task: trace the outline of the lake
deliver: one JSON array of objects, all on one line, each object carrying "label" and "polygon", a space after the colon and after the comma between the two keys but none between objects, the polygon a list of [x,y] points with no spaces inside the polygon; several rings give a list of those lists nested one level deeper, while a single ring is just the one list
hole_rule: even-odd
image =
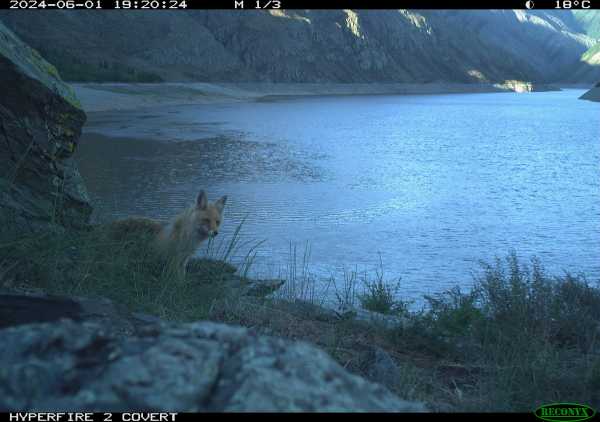
[{"label": "lake", "polygon": [[310,97],[270,101],[190,106],[90,114],[77,158],[95,208],[95,218],[102,221],[138,214],[166,220],[193,201],[199,189],[206,189],[211,200],[227,193],[228,198],[220,240],[226,242],[243,219],[242,240],[249,245],[261,241],[253,274],[275,276],[289,265],[291,244],[296,246],[298,256],[310,246],[309,269],[319,279],[354,270],[372,272],[382,264],[385,278],[401,278],[401,295],[412,299],[458,286],[470,287],[481,262],[504,256],[513,248],[522,258],[539,257],[549,273],[582,272],[592,281],[600,279],[600,104],[576,99],[585,91],[568,89],[560,92],[458,94],[454,95]]}]

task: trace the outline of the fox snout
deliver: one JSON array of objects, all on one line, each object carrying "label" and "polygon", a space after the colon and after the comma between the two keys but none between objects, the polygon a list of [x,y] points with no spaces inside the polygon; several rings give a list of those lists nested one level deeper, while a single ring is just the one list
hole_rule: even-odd
[{"label": "fox snout", "polygon": [[206,238],[208,237],[213,238],[217,236],[219,232],[215,229],[216,230],[212,230],[204,226],[200,226],[198,229],[198,236],[201,238]]},{"label": "fox snout", "polygon": [[203,233],[205,236],[206,237],[213,238],[217,236],[218,235],[218,231],[216,230],[207,230],[209,231],[204,231],[200,234],[202,235]]},{"label": "fox snout", "polygon": [[213,238],[217,236],[218,234],[218,230],[212,230],[209,228],[205,226],[201,225],[197,230],[197,234],[200,239]]}]

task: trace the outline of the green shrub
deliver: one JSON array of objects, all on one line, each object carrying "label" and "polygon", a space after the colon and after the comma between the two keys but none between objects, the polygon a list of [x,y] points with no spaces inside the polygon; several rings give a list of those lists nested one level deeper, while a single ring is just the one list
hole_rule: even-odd
[{"label": "green shrub", "polygon": [[385,280],[381,255],[379,255],[380,260],[379,267],[375,272],[374,279],[369,279],[368,275],[364,272],[361,281],[365,291],[357,296],[362,307],[370,311],[388,315],[408,315],[409,302],[402,301],[400,298],[401,288],[401,279],[391,281]]},{"label": "green shrub", "polygon": [[529,266],[519,261],[514,251],[503,260],[496,260],[494,265],[484,264],[483,274],[476,279],[472,290],[466,294],[454,289],[434,297],[427,297],[428,308],[412,315],[413,323],[407,328],[398,328],[393,334],[397,346],[430,354],[438,359],[450,359],[464,366],[477,369],[478,375],[468,398],[455,405],[460,409],[470,411],[531,411],[540,404],[557,401],[586,403],[596,407],[600,405],[598,389],[600,306],[600,290],[590,285],[583,276],[565,275],[561,277],[548,277],[538,260],[533,258]]}]

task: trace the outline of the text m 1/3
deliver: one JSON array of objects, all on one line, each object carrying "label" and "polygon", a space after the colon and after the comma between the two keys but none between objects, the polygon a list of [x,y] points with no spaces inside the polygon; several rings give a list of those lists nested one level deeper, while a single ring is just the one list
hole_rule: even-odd
[{"label": "text m 1/3", "polygon": [[[248,6],[257,9],[282,9],[281,1],[277,0],[264,0],[262,1],[258,0],[253,1],[248,1]],[[234,9],[244,9],[245,7],[244,0],[234,0]]]}]

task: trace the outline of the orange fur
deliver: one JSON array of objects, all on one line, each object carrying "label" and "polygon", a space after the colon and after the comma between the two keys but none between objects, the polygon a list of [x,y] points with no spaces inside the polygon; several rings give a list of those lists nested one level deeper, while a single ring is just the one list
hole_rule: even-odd
[{"label": "orange fur", "polygon": [[223,196],[213,203],[208,203],[205,192],[201,191],[198,196],[195,204],[184,210],[170,222],[165,225],[153,220],[145,218],[129,218],[111,223],[113,233],[115,238],[123,238],[138,232],[154,235],[153,247],[163,256],[172,261],[185,272],[185,268],[189,259],[193,255],[204,240],[217,234],[221,223],[223,210],[227,197]]},{"label": "orange fur", "polygon": [[154,235],[158,235],[163,228],[163,225],[159,222],[148,218],[140,217],[131,217],[124,219],[115,221],[110,224],[111,237],[118,240],[122,240],[132,236],[135,236],[141,234]]}]

